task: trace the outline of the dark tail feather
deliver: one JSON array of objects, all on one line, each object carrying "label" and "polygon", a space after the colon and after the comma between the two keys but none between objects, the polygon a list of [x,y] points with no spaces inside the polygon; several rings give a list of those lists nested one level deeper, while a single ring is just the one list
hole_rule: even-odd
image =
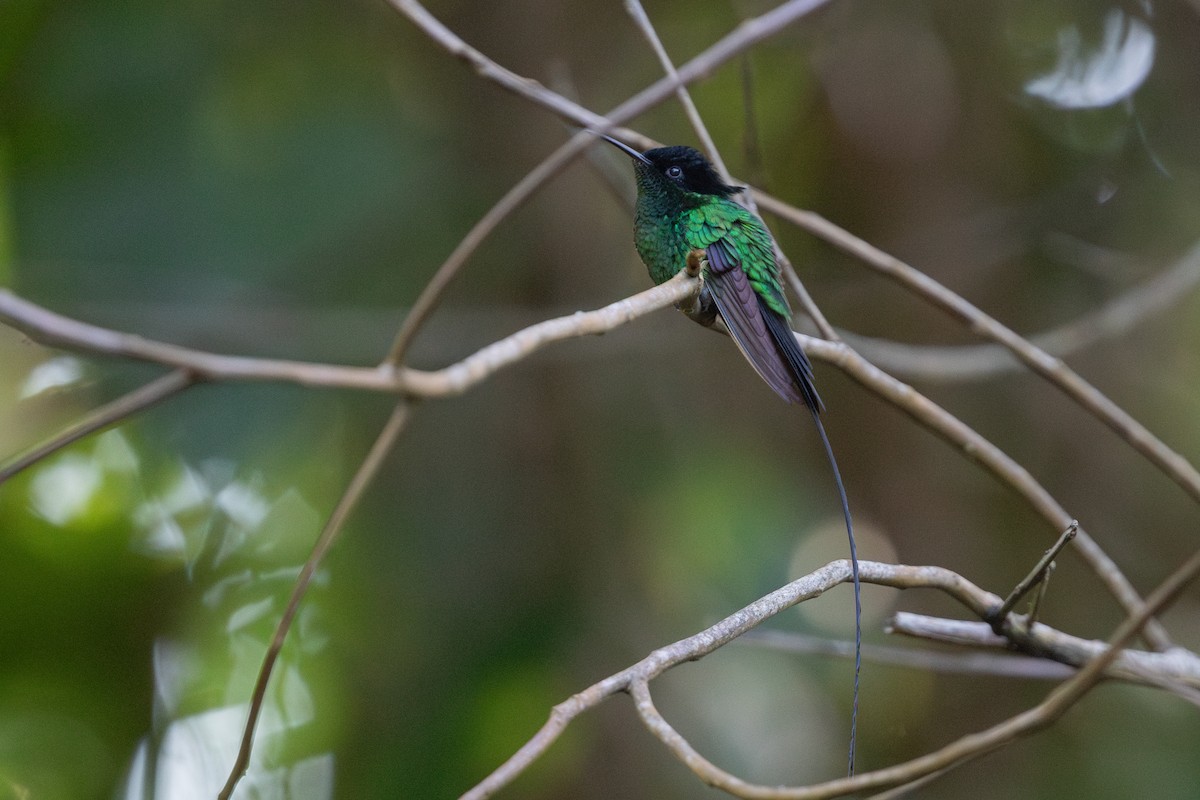
[{"label": "dark tail feather", "polygon": [[852,523],[845,490],[837,463],[820,417],[823,405],[815,388],[811,365],[798,343],[785,318],[772,311],[759,296],[758,303],[769,332],[789,368],[792,380],[792,397],[805,403],[811,413],[832,470],[842,509],[849,543],[855,603],[855,662],[852,715],[848,762],[848,773],[853,776],[855,769],[855,753],[861,665],[861,592],[858,561]]},{"label": "dark tail feather", "polygon": [[856,739],[861,665],[861,591],[856,546],[847,498],[838,466],[817,409],[810,405],[810,410],[832,470],[841,503],[849,544],[855,604],[855,658],[852,715],[848,759],[848,774],[853,777],[855,770]]}]

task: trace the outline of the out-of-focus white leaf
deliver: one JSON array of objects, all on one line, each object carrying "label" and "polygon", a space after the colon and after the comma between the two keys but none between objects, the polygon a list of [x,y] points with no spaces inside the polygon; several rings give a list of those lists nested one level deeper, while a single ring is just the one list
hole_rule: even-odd
[{"label": "out-of-focus white leaf", "polygon": [[72,386],[83,380],[84,372],[82,362],[73,356],[59,356],[43,362],[32,369],[22,385],[18,395],[22,400],[50,391]]},{"label": "out-of-focus white leaf", "polygon": [[1149,75],[1155,59],[1156,39],[1149,27],[1139,19],[1131,17],[1118,9],[1113,9],[1106,15],[1102,39],[1094,49],[1088,47],[1078,26],[1065,27],[1058,35],[1058,61],[1053,69],[1028,81],[1024,88],[1027,93],[1053,106],[1064,109],[1100,108],[1112,105],[1132,95]]}]

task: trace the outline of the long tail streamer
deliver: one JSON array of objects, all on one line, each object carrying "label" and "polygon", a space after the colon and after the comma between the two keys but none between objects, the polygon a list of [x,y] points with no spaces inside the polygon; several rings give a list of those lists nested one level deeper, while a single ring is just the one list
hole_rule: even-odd
[{"label": "long tail streamer", "polygon": [[861,591],[856,546],[850,512],[846,494],[838,465],[818,411],[810,406],[811,413],[832,470],[842,508],[849,544],[855,604],[855,655],[853,697],[848,762],[848,774],[853,776],[855,769],[856,740],[861,664]]}]

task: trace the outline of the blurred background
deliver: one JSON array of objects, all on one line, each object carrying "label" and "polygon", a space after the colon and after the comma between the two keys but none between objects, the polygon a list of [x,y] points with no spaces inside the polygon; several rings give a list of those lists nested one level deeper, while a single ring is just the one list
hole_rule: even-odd
[{"label": "blurred background", "polygon": [[[422,404],[310,591],[275,673],[244,797],[455,797],[486,775],[539,728],[553,703],[846,552],[834,489],[810,421],[762,386],[730,344],[666,310],[603,337],[556,344],[462,397]],[[474,76],[383,2],[4,2],[0,7],[0,281],[28,299],[90,322],[211,351],[376,364],[420,289],[473,222],[569,134],[560,120]],[[1071,352],[1069,363],[1194,463],[1200,459],[1200,310],[1186,256],[1200,231],[1200,10],[1190,2],[833,2],[694,86],[694,98],[734,173],[912,263],[1025,335],[1069,325],[1171,270],[1186,270],[1168,304]],[[232,761],[256,671],[299,565],[392,405],[387,397],[281,385],[199,386],[0,485],[0,798],[213,797]],[[1009,489],[830,367],[815,368],[865,558],[945,566],[1003,595],[1058,534]],[[631,245],[629,162],[600,150],[565,171],[483,245],[419,338],[409,363],[436,369],[538,319],[609,303],[649,285]],[[1184,493],[1053,388],[1021,371],[962,381],[947,372],[905,378],[1021,461],[1147,592],[1195,547],[1198,511]],[[843,771],[852,673],[851,662],[736,644],[655,682],[658,706],[715,763],[759,783],[819,781]],[[920,791],[923,797],[1195,798],[1200,782],[1196,710],[1160,691],[1104,685],[1050,730],[955,771]],[[488,56],[604,112],[658,78],[661,69],[619,2],[446,1],[429,10]],[[1037,703],[1052,684],[865,664],[858,763],[866,770],[918,755]],[[578,719],[550,753],[501,796],[537,798],[716,797],[651,739],[622,697]],[[17,453],[161,370],[45,349],[4,328],[0,333],[0,457]],[[970,345],[977,341],[946,317],[812,236],[767,218],[819,305],[839,329],[911,345]],[[680,64],[771,3],[646,0],[667,49]],[[1046,621],[1084,637],[1106,637],[1121,615],[1079,559],[1062,556],[1043,614]],[[769,627],[843,641],[852,634],[852,594],[843,586]],[[886,644],[882,623],[895,608],[960,616],[943,597],[864,587],[866,640]],[[631,123],[658,141],[696,143],[676,102]],[[1180,644],[1200,648],[1200,597],[1194,588],[1163,618]]]}]

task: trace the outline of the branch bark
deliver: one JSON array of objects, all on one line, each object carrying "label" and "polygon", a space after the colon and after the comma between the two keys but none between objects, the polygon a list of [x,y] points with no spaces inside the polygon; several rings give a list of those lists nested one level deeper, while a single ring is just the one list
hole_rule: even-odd
[{"label": "branch bark", "polygon": [[605,334],[654,311],[685,301],[699,289],[699,280],[682,273],[665,283],[590,312],[579,312],[532,325],[485,347],[465,359],[438,371],[425,371],[402,367],[362,367],[217,354],[162,342],[81,322],[58,314],[19,297],[7,290],[0,289],[0,322],[21,331],[42,344],[92,354],[127,358],[186,370],[198,380],[223,381],[279,381],[313,387],[346,388],[431,398],[461,395],[500,370],[519,361],[551,343],[580,336]]},{"label": "branch bark", "polygon": [[[617,693],[631,693],[637,712],[648,730],[704,782],[739,797],[763,800],[818,800],[923,781],[1050,725],[1100,680],[1111,675],[1123,649],[1149,619],[1167,605],[1200,571],[1200,551],[1162,582],[1137,614],[1124,621],[1111,640],[1076,673],[1053,690],[1042,703],[984,731],[967,735],[936,751],[898,765],[810,786],[767,786],[750,783],[717,767],[695,750],[654,707],[648,683],[675,666],[698,659],[739,638],[782,611],[810,599],[851,578],[849,561],[841,560],[829,564],[769,594],[697,634],[656,650],[639,662],[600,681],[554,707],[547,722],[525,745],[480,783],[462,795],[461,800],[484,800],[509,784],[553,744],[573,719]],[[949,595],[980,619],[989,619],[1002,604],[1001,597],[985,591],[958,574],[944,568],[894,565],[860,560],[860,581],[899,589],[932,588]],[[1011,614],[1003,621],[1006,632],[1017,619]]]},{"label": "branch bark", "polygon": [[[203,380],[287,381],[309,386],[338,387],[403,394],[411,397],[430,398],[459,395],[501,369],[519,361],[549,343],[578,336],[608,332],[652,311],[684,302],[699,290],[699,281],[682,272],[665,283],[592,312],[581,312],[535,324],[488,346],[454,365],[432,372],[384,366],[369,368],[223,355],[189,349],[91,325],[59,315],[0,289],[0,320],[42,342],[87,352],[138,359],[186,370]],[[1074,519],[1027,471],[980,434],[911,387],[884,373],[844,344],[796,334],[809,356],[835,365],[863,385],[951,443],[1019,492],[1059,532]],[[1077,550],[1128,613],[1137,613],[1141,599],[1117,566],[1082,528],[1077,539]],[[1170,640],[1162,626],[1152,621],[1146,628],[1147,639],[1159,649],[1169,648]]]},{"label": "branch bark", "polygon": [[335,543],[347,519],[372,481],[408,422],[411,406],[407,400],[401,400],[395,407],[372,446],[334,508],[293,586],[289,600],[279,621],[264,657],[249,704],[247,718],[237,756],[224,786],[218,796],[218,800],[230,800],[233,792],[248,768],[255,731],[273,669],[300,605],[322,560]]},{"label": "branch bark", "polygon": [[765,194],[756,192],[760,203],[766,209],[817,235],[855,257],[875,271],[892,279],[908,290],[934,304],[965,324],[974,332],[1000,344],[1034,372],[1061,390],[1082,408],[1105,424],[1184,490],[1196,501],[1200,503],[1200,472],[1184,457],[1170,448],[1140,423],[1063,362],[1030,342],[957,294],[918,270],[812,212],[802,211]]},{"label": "branch bark", "polygon": [[[762,207],[838,247],[923,298],[946,310],[973,330],[1003,346],[1035,372],[1066,393],[1086,411],[1101,420],[1187,492],[1195,500],[1200,502],[1200,471],[1056,357],[1046,353],[936,281],[813,212],[803,211],[755,189],[752,195]],[[415,0],[390,1],[449,52],[471,63],[478,74],[576,124],[612,131],[612,122],[622,122],[634,115],[624,113],[637,102],[649,97],[658,100],[675,89],[677,81],[663,79],[622,105],[607,120],[535,82],[505,69],[468,45],[430,16]],[[738,29],[680,69],[678,83],[694,80],[750,45],[775,32],[820,4],[790,2],[742,24]],[[658,144],[630,131],[620,131],[621,137],[648,147]]]},{"label": "branch bark", "polygon": [[88,435],[116,424],[181,392],[195,384],[199,378],[187,369],[176,369],[92,411],[83,418],[54,436],[7,462],[0,469],[0,485],[22,471]]},{"label": "branch bark", "polygon": [[[946,619],[907,612],[897,612],[889,622],[888,632],[959,646],[1012,649],[1071,666],[1080,667],[1102,654],[1107,646],[1103,641],[1083,639],[1039,623],[1032,623],[1018,615],[1011,616],[1003,637],[995,634],[988,623]],[[1200,690],[1200,656],[1178,647],[1165,652],[1124,650],[1107,671],[1105,676],[1129,682],[1161,688],[1167,683],[1176,683]]]},{"label": "branch bark", "polygon": [[[676,74],[661,79],[614,108],[606,117],[586,110],[531,79],[522,77],[502,67],[469,45],[434,17],[416,0],[389,0],[391,4],[450,54],[472,66],[479,75],[510,91],[529,97],[584,126],[603,132],[619,133],[617,126],[666,100],[680,87],[704,77],[725,62],[784,29],[829,0],[789,0],[760,16],[749,19],[678,69]],[[389,367],[401,364],[409,346],[471,254],[505,217],[525,201],[553,175],[596,141],[588,132],[580,132],[570,139],[511,189],[472,229],[438,270],[418,298],[400,330],[384,362]]]}]

